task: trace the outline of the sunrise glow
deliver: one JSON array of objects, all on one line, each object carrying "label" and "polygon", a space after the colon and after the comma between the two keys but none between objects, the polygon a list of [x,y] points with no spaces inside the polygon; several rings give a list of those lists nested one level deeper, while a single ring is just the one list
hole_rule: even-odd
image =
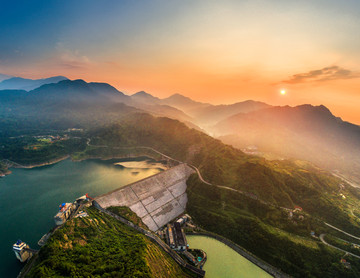
[{"label": "sunrise glow", "polygon": [[41,78],[57,75],[63,75],[71,79],[83,79],[87,81],[107,82],[128,95],[143,90],[160,98],[179,93],[196,100],[215,104],[232,103],[248,99],[248,93],[254,99],[276,105],[284,104],[271,93],[279,86],[286,86],[292,93],[289,105],[298,105],[308,103],[325,105],[344,119],[360,124],[358,89],[360,85],[360,37],[356,35],[360,21],[358,14],[360,2],[346,5],[339,1],[327,1],[324,6],[317,1],[229,1],[169,1],[132,3],[125,1],[113,1],[99,8],[97,1],[55,2],[43,2],[41,14],[31,2],[16,7],[2,8],[3,14],[1,18],[0,73],[28,78]]}]

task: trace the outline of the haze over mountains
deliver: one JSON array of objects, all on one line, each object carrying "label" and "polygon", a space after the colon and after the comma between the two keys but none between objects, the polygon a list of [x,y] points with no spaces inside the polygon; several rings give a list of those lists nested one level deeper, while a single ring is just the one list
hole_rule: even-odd
[{"label": "haze over mountains", "polygon": [[43,85],[53,83],[58,83],[58,82],[63,80],[67,80],[67,78],[63,76],[57,76],[48,78],[38,79],[27,79],[19,77],[12,77],[4,75],[0,75],[0,90],[10,89],[21,90],[25,90],[27,91],[35,89]]},{"label": "haze over mountains", "polygon": [[12,78],[12,76],[3,74],[0,73],[0,82],[4,80]]},{"label": "haze over mountains", "polygon": [[[0,92],[0,116],[8,118],[31,116],[35,119],[52,116],[60,121],[70,122],[77,126],[89,122],[92,118],[94,123],[119,119],[122,115],[135,112],[146,112],[156,116],[164,116],[182,121],[190,127],[204,130],[226,143],[242,149],[254,145],[260,153],[270,153],[278,157],[307,160],[330,170],[339,170],[353,180],[360,181],[360,159],[360,127],[343,121],[339,118],[334,116],[325,106],[302,105],[294,107],[274,107],[265,103],[251,100],[236,103],[229,105],[215,105],[195,101],[187,97],[177,94],[161,99],[143,91],[128,96],[107,83],[88,83],[82,80],[69,80],[64,77],[60,76],[45,79],[33,80],[18,78],[13,78],[0,82],[0,88],[7,88]],[[36,89],[29,89],[39,85]]]},{"label": "haze over mountains", "polygon": [[[332,263],[339,262],[344,253],[335,254],[323,247],[321,242],[309,234],[315,230],[317,235],[327,229],[323,221],[359,236],[358,204],[359,192],[350,185],[333,176],[326,169],[356,181],[360,180],[360,127],[343,121],[334,115],[324,106],[305,105],[277,107],[251,100],[228,105],[215,105],[199,102],[178,94],[162,99],[142,91],[132,95],[127,95],[108,84],[65,79],[58,82],[45,84],[32,90],[0,90],[0,173],[9,174],[8,161],[24,165],[39,165],[70,155],[74,159],[124,157],[135,145],[153,148],[176,159],[197,166],[205,182],[194,174],[187,181],[188,202],[187,210],[199,226],[209,231],[219,234],[237,243],[260,258],[296,277],[306,277],[310,273],[321,273],[313,277],[322,277]],[[44,142],[40,139],[47,133],[55,137],[61,134],[68,139]],[[287,213],[297,206],[302,206],[304,213]],[[277,159],[263,159],[270,154]],[[340,272],[329,271],[329,273],[341,273],[345,271],[342,267]],[[325,275],[327,277],[345,277],[337,275]],[[251,154],[247,149],[255,150]]]}]

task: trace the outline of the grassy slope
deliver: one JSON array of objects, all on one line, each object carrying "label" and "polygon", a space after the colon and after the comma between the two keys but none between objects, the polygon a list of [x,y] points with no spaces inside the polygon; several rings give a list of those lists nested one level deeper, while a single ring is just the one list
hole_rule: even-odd
[{"label": "grassy slope", "polygon": [[135,232],[123,224],[108,216],[101,213],[94,208],[87,209],[90,217],[84,218],[76,218],[68,222],[51,237],[46,245],[41,249],[38,260],[27,277],[138,277],[190,277],[166,254],[144,236]]}]

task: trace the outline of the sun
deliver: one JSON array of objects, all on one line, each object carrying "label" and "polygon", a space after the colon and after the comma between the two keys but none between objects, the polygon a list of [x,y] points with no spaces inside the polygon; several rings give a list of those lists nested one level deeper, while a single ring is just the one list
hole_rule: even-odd
[{"label": "sun", "polygon": [[284,89],[283,88],[280,92],[281,95],[285,95],[286,94],[286,90]]}]

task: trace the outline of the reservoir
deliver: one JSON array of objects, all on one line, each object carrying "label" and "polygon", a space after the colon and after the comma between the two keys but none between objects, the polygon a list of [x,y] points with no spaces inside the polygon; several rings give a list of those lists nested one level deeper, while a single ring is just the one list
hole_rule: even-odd
[{"label": "reservoir", "polygon": [[140,157],[135,163],[127,163],[125,167],[115,164],[121,162],[129,162],[129,160],[87,160],[80,162],[73,162],[68,159],[52,165],[29,169],[12,169],[12,174],[0,179],[0,277],[9,278],[16,277],[23,266],[16,258],[12,250],[12,246],[18,238],[29,244],[31,248],[38,249],[37,241],[54,226],[53,216],[58,212],[59,203],[72,202],[77,198],[87,193],[92,197],[99,195],[163,171],[154,162]]},{"label": "reservoir", "polygon": [[268,278],[272,276],[242,256],[226,245],[219,241],[210,237],[195,235],[187,235],[186,237],[190,248],[201,249],[207,253],[207,260],[203,268],[206,272],[205,278],[239,277],[244,278]]}]

